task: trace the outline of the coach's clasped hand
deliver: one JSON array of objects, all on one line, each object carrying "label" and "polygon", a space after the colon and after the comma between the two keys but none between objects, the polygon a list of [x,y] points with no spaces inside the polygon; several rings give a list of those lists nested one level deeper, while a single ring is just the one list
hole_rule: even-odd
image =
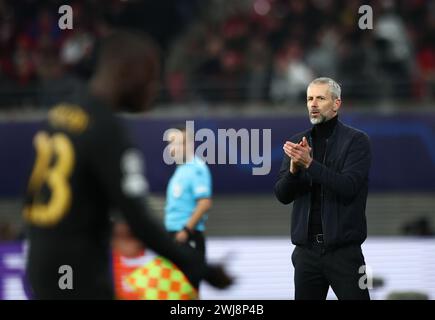
[{"label": "coach's clasped hand", "polygon": [[[311,148],[308,144],[306,137],[303,137],[302,141],[298,144],[293,143],[287,140],[283,147],[284,151],[291,159],[291,165],[297,166],[305,168],[308,168],[313,160],[311,156]],[[296,173],[297,169],[294,167],[289,169],[292,173]]]}]

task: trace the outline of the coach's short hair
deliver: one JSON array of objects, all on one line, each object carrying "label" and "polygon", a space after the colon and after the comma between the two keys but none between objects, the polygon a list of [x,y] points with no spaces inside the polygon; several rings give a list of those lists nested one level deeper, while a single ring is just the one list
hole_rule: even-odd
[{"label": "coach's short hair", "polygon": [[313,84],[327,84],[329,87],[330,92],[333,99],[341,99],[341,88],[339,84],[334,80],[330,78],[326,77],[320,77],[315,79],[308,85],[310,86]]}]

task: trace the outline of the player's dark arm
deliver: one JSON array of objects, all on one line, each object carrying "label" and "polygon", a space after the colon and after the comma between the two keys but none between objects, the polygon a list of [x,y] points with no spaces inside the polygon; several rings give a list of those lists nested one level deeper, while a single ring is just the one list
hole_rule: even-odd
[{"label": "player's dark arm", "polygon": [[[134,235],[143,242],[149,248],[172,261],[192,280],[197,280],[204,278],[212,282],[216,280],[211,273],[216,270],[206,266],[206,264],[194,250],[177,245],[157,220],[153,218],[146,202],[146,195],[147,183],[141,170],[142,166],[138,152],[127,147],[128,145],[121,129],[115,122],[98,132],[96,140],[91,151],[91,157],[92,167],[111,201],[111,205],[119,209],[123,214]],[[218,280],[217,287],[221,284]]]},{"label": "player's dark arm", "polygon": [[276,196],[278,200],[284,204],[288,204],[295,200],[298,197],[308,192],[310,187],[309,180],[305,179],[302,171],[300,170],[295,174],[290,173],[290,158],[285,154],[282,162],[277,181],[275,185],[274,190]]},{"label": "player's dark arm", "polygon": [[202,277],[204,272],[203,263],[198,263],[196,255],[188,250],[177,246],[158,221],[152,217],[146,201],[147,183],[143,173],[143,168],[140,155],[135,149],[129,148],[121,128],[116,121],[101,124],[94,132],[95,137],[90,152],[90,160],[92,164],[92,170],[97,176],[104,191],[110,200],[112,206],[117,208],[121,211],[135,236],[142,241],[149,248],[172,261],[185,271],[196,260],[198,272],[198,276]]},{"label": "player's dark arm", "polygon": [[371,151],[369,139],[367,135],[361,133],[355,137],[350,146],[344,164],[343,168],[340,172],[336,172],[317,161],[313,160],[311,164],[307,170],[308,174],[312,177],[313,181],[323,185],[341,196],[348,197],[354,197],[368,178],[371,162]]}]

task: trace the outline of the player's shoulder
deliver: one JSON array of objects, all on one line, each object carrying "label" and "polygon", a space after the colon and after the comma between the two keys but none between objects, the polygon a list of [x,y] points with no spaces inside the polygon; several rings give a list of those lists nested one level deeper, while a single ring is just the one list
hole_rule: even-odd
[{"label": "player's shoulder", "polygon": [[101,102],[98,101],[86,92],[83,92],[80,98],[72,100],[57,103],[49,109],[47,120],[49,126],[53,129],[67,132],[73,135],[79,135],[90,131],[94,128],[99,127],[111,126],[115,121],[114,117],[108,108],[103,106]]},{"label": "player's shoulder", "polygon": [[55,130],[62,131],[78,135],[83,133],[88,130],[91,122],[91,116],[88,110],[81,105],[77,103],[69,102],[62,102],[55,105],[48,111],[47,122],[49,127]]}]

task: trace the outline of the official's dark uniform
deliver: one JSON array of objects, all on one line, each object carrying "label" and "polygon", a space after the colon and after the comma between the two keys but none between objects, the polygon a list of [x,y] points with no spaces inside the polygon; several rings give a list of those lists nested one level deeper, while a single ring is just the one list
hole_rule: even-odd
[{"label": "official's dark uniform", "polygon": [[[110,248],[111,230],[109,214],[111,209],[118,209],[124,216],[134,234],[153,250],[169,258],[181,268],[191,280],[196,280],[204,275],[205,267],[204,261],[192,252],[176,246],[161,226],[151,219],[144,204],[148,185],[143,173],[144,168],[141,155],[129,142],[119,121],[113,114],[109,108],[94,98],[87,96],[83,101],[73,104],[60,104],[51,108],[46,125],[35,137],[34,142],[36,153],[34,168],[29,181],[28,195],[24,211],[24,217],[28,226],[29,246],[27,273],[36,299],[78,299],[110,299],[114,297],[110,267]],[[72,267],[72,282],[67,278],[62,266]]]}]

